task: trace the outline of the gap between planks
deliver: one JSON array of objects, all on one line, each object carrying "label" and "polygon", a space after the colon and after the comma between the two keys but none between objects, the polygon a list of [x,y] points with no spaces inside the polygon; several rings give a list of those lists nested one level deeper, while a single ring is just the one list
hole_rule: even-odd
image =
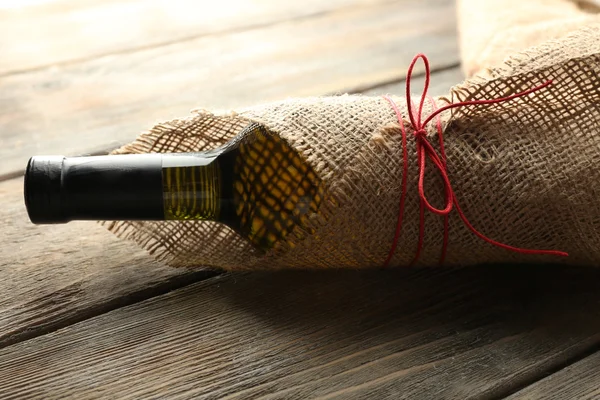
[{"label": "gap between planks", "polygon": [[121,398],[329,398],[376,398],[380,399],[431,398],[490,399],[543,375],[579,354],[585,354],[600,343],[599,285],[598,270],[544,265],[503,265],[453,269],[402,269],[383,271],[297,271],[227,274],[133,305],[124,307],[55,332],[0,350],[0,389],[6,398],[99,398],[117,395]]},{"label": "gap between planks", "polygon": [[562,400],[567,399],[590,400],[596,400],[600,398],[600,348],[596,353],[591,354],[577,362],[565,367],[519,391],[508,397],[507,400]]},{"label": "gap between planks", "polygon": [[0,211],[0,277],[0,348],[45,334],[117,308],[135,303],[214,276],[217,272],[198,269],[175,269],[154,261],[152,257],[129,241],[119,240],[97,223],[80,221],[67,224],[38,226],[31,223],[27,217],[22,195],[23,179],[14,179],[0,183],[0,204],[4,205]]}]

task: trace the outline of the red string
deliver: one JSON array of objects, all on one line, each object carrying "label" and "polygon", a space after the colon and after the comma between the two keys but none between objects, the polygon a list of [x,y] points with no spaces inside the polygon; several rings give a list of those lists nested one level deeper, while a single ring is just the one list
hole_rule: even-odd
[{"label": "red string", "polygon": [[[435,214],[444,216],[444,237],[440,265],[445,260],[448,242],[449,230],[448,215],[455,208],[466,227],[479,238],[495,246],[511,251],[523,254],[543,254],[561,256],[568,256],[568,253],[562,251],[519,248],[502,243],[489,238],[480,232],[468,221],[457,200],[448,175],[447,162],[443,138],[443,131],[440,118],[441,113],[450,109],[472,105],[481,105],[494,104],[508,101],[534,93],[551,85],[553,81],[548,81],[543,84],[528,90],[509,96],[495,99],[468,101],[453,103],[438,109],[433,99],[429,98],[434,111],[422,122],[422,113],[430,82],[430,69],[427,57],[422,54],[418,54],[411,63],[408,70],[406,81],[406,97],[409,117],[416,143],[416,150],[419,170],[418,189],[420,203],[419,230],[419,236],[416,253],[413,264],[418,260],[423,246],[424,238],[424,223],[425,209]],[[397,223],[392,245],[389,253],[385,261],[384,266],[389,264],[397,248],[401,232],[407,189],[408,158],[407,149],[407,136],[401,113],[395,102],[389,96],[384,96],[394,110],[400,126],[402,135],[403,161],[403,170]],[[441,209],[432,206],[425,195],[424,186],[427,158],[434,164],[441,176],[444,185],[445,207]],[[423,60],[425,68],[425,80],[424,89],[420,99],[417,113],[414,112],[414,105],[411,100],[411,83],[413,69],[419,59]],[[426,126],[435,118],[438,132],[440,152],[439,156],[427,138]]]},{"label": "red string", "polygon": [[[438,132],[438,137],[440,152],[444,166],[446,169],[446,173],[448,172],[447,161],[447,157],[445,152],[445,148],[443,138],[443,129],[441,121],[441,115],[437,113],[436,118],[436,125]],[[444,234],[443,238],[442,253],[439,262],[441,266],[444,263],[447,251],[447,247],[449,239],[449,216],[447,213],[444,217]],[[433,98],[429,97],[433,112],[437,111],[438,107]],[[416,258],[412,263],[416,262]]]}]

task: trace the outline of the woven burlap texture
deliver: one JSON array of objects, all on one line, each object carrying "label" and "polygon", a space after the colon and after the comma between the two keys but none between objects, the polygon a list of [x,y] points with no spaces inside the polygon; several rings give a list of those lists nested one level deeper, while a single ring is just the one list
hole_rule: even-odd
[{"label": "woven burlap texture", "polygon": [[[505,63],[454,87],[446,98],[452,101],[497,98],[525,90],[553,78],[553,84],[545,90],[507,103],[467,107],[444,113],[442,119],[450,178],[460,204],[473,225],[492,238],[515,246],[562,250],[571,253],[568,258],[513,253],[487,244],[465,228],[455,212],[451,214],[447,266],[494,262],[560,262],[576,264],[594,264],[600,262],[600,113],[600,26],[592,24],[560,39],[545,43],[513,56]],[[260,254],[229,228],[213,222],[110,222],[105,225],[119,236],[134,240],[161,260],[173,266],[214,267],[228,270],[295,268],[380,268],[389,251],[396,226],[402,169],[401,136],[397,120],[388,102],[379,97],[344,95],[340,96],[294,99],[247,108],[234,113],[196,111],[189,117],[160,124],[114,153],[175,152],[200,151],[218,146],[229,140],[251,121],[259,122],[283,137],[310,162],[326,183],[328,192],[338,203],[324,205],[320,216],[311,218],[316,233],[298,241],[296,248]],[[415,144],[409,122],[403,121],[409,132],[408,147],[409,161],[408,192],[402,234],[390,267],[408,265],[414,257],[418,236],[419,206]],[[424,250],[417,265],[436,265],[441,252],[443,220],[439,215],[426,214]],[[434,204],[441,206],[443,190],[438,174],[430,165],[426,178],[426,192]],[[428,127],[429,139],[437,148],[437,131],[433,123]],[[394,97],[405,117],[406,99]],[[442,106],[446,100],[438,97],[437,103]]]},{"label": "woven burlap texture", "polygon": [[487,67],[498,65],[511,55],[550,40],[558,39],[585,26],[591,26],[600,22],[600,2],[592,0],[457,0],[457,16],[462,70],[467,77],[477,74],[484,74]]}]

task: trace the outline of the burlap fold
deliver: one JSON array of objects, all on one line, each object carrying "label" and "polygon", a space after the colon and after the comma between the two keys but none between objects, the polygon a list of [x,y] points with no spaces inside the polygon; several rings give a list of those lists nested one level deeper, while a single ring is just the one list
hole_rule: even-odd
[{"label": "burlap fold", "polygon": [[[486,68],[499,65],[508,57],[516,53],[551,40],[559,39],[583,27],[596,25],[600,20],[600,2],[595,0],[457,0],[457,15],[462,69],[467,77],[477,74],[484,74]],[[566,49],[575,55],[578,49]]]},{"label": "burlap fold", "polygon": [[[571,254],[568,258],[517,254],[485,243],[468,230],[454,212],[450,215],[450,233],[446,265],[461,265],[494,262],[562,262],[574,264],[594,264],[600,261],[600,170],[597,166],[600,159],[600,26],[592,17],[584,27],[520,53],[453,88],[449,95],[435,100],[442,106],[445,102],[497,98],[528,89],[551,78],[554,84],[540,92],[502,104],[471,106],[443,113],[442,120],[450,179],[459,202],[473,225],[491,238],[520,247],[564,250]],[[232,138],[251,121],[258,122],[284,138],[310,163],[325,182],[329,199],[309,222],[316,232],[299,239],[293,248],[281,248],[262,254],[226,226],[210,222],[129,222],[105,223],[118,236],[132,239],[160,259],[174,266],[214,267],[228,270],[294,268],[380,268],[389,253],[396,226],[403,163],[400,131],[396,117],[388,102],[382,98],[357,95],[338,96],[294,99],[247,108],[232,114],[200,110],[185,118],[160,124],[115,153],[174,152],[200,151],[221,145]],[[409,159],[408,190],[403,227],[398,248],[389,266],[408,265],[414,258],[419,228],[418,169],[411,127],[406,117],[406,100],[401,97],[394,97],[405,117],[404,125],[409,129],[408,148]],[[425,221],[424,249],[417,265],[437,265],[442,245],[443,218],[427,213]],[[441,206],[444,192],[438,173],[429,167],[426,178],[426,193],[435,204]],[[430,140],[437,147],[437,131],[433,123],[427,127]]]}]

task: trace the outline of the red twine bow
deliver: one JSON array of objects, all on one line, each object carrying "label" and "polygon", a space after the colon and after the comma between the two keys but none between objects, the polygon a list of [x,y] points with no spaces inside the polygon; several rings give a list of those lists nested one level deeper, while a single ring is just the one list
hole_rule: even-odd
[{"label": "red twine bow", "polygon": [[[449,232],[448,216],[454,207],[466,227],[474,234],[483,240],[495,246],[511,251],[523,254],[544,254],[560,256],[569,256],[566,252],[554,250],[529,249],[510,246],[487,237],[476,229],[470,223],[459,205],[448,175],[440,114],[449,109],[472,105],[493,104],[509,101],[538,91],[552,84],[552,81],[548,81],[543,84],[528,90],[506,97],[488,100],[467,101],[449,104],[438,109],[433,99],[429,98],[434,111],[422,122],[422,113],[430,82],[430,69],[427,57],[422,54],[418,54],[411,63],[408,70],[406,81],[406,98],[409,117],[413,130],[413,134],[416,141],[416,148],[419,171],[418,188],[420,203],[420,215],[419,238],[416,254],[411,265],[418,260],[423,246],[424,236],[425,209],[435,214],[444,216],[444,237],[440,265],[444,262],[446,256]],[[401,231],[407,188],[408,161],[406,128],[404,126],[401,113],[395,102],[389,96],[384,96],[395,112],[402,132],[403,170],[398,218],[393,243],[384,265],[388,265],[396,251]],[[443,209],[435,208],[428,200],[424,191],[424,183],[427,157],[438,170],[443,181],[445,194],[445,205]],[[416,117],[414,111],[414,105],[410,99],[412,72],[419,59],[423,60],[425,68],[425,82]],[[426,126],[436,117],[440,152],[439,155],[427,138]]]}]

